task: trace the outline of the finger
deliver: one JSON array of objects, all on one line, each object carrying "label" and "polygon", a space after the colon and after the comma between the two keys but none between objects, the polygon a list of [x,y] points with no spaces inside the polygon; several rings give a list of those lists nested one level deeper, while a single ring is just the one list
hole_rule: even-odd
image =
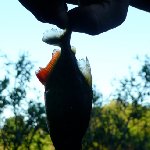
[{"label": "finger", "polygon": [[67,12],[64,11],[64,12],[59,13],[53,17],[49,19],[47,19],[47,22],[51,24],[53,24],[59,27],[60,28],[65,29],[67,27],[68,23],[68,17]]},{"label": "finger", "polygon": [[29,10],[33,9],[33,8],[35,4],[33,3],[36,1],[32,0],[19,0],[19,1],[25,8]]},{"label": "finger", "polygon": [[67,13],[67,6],[63,1],[57,0],[52,1],[46,0],[19,0],[20,3],[36,17],[36,19],[44,23],[48,23],[56,25],[61,28],[65,28],[67,24],[68,20]]},{"label": "finger", "polygon": [[96,11],[91,10],[90,7],[83,7],[85,8],[78,7],[73,9],[68,12],[69,21],[69,25],[70,25],[73,31],[78,32],[84,33],[91,34],[91,35],[96,34],[98,33],[97,29],[99,25],[98,26],[97,16],[93,13]]},{"label": "finger", "polygon": [[91,35],[95,35],[109,30],[118,26],[125,20],[127,13],[129,1],[127,0],[106,0],[108,1],[103,1],[103,3],[98,4],[94,4],[86,6],[75,8],[69,11],[68,13],[69,19],[69,23],[72,28],[73,31],[86,33]]},{"label": "finger", "polygon": [[134,7],[145,11],[150,12],[150,0],[131,0],[130,3],[130,5]]},{"label": "finger", "polygon": [[37,18],[37,20],[44,22],[45,22],[42,17],[42,12],[43,6],[42,1],[36,0],[19,0],[20,3],[28,10]]}]

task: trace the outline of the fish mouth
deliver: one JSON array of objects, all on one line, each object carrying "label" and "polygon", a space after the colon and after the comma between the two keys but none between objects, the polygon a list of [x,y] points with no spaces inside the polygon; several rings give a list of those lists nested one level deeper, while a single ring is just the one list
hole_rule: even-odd
[{"label": "fish mouth", "polygon": [[61,50],[55,49],[54,49],[52,53],[52,57],[49,62],[45,68],[39,67],[39,70],[36,71],[36,75],[40,82],[41,82],[44,86],[46,82],[48,77],[52,72],[54,68],[54,67],[58,60],[61,54]]}]

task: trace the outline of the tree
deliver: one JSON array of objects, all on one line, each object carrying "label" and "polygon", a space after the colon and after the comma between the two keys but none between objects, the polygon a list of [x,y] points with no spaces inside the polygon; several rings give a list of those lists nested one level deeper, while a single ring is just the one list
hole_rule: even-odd
[{"label": "tree", "polygon": [[[48,132],[46,124],[45,108],[41,103],[35,102],[35,99],[30,99],[28,96],[28,92],[31,91],[35,93],[35,94],[39,93],[34,89],[31,89],[29,85],[30,80],[31,78],[31,74],[33,67],[32,61],[28,60],[28,55],[26,54],[22,54],[19,58],[17,62],[15,62],[5,63],[6,74],[5,75],[4,79],[0,80],[0,97],[2,101],[0,107],[0,113],[4,116],[0,118],[3,119],[3,124],[0,131],[1,132],[0,139],[1,137],[1,142],[3,145],[3,149],[11,149],[15,150],[20,149],[24,147],[26,149],[34,149],[36,146],[36,149],[42,149],[43,145],[50,145],[51,143]],[[12,117],[8,118],[6,118],[3,114],[4,111],[10,109],[12,113]],[[43,140],[45,139],[49,138],[49,143],[48,140]],[[39,98],[37,95],[36,99],[38,100]]]},{"label": "tree", "polygon": [[[28,98],[28,91],[33,91],[36,95],[38,92],[34,90],[36,89],[31,89],[29,83],[31,79],[31,74],[33,67],[33,66],[32,62],[28,60],[28,55],[24,54],[22,54],[17,62],[10,62],[12,61],[6,59],[6,56],[4,59],[6,62],[4,66],[2,67],[6,69],[6,70],[4,79],[0,80],[0,94],[1,100],[4,102],[0,104],[1,110],[1,115],[6,109],[11,109],[12,115],[11,117],[7,118],[5,116],[1,119],[3,119],[3,125],[1,126],[0,133],[0,142],[2,146],[2,149],[11,149],[15,150],[20,149],[42,149],[42,150],[50,148],[53,149],[52,143],[50,139],[46,124],[45,109],[45,107],[40,103],[34,101],[36,100]],[[95,86],[93,87],[94,91],[93,105],[98,106],[102,103],[97,100],[101,97],[101,93],[96,92],[96,88]],[[37,95],[36,99],[38,100],[39,98]]]},{"label": "tree", "polygon": [[130,72],[129,78],[126,77],[119,81],[120,85],[112,95],[113,100],[109,103],[104,105],[98,106],[93,107],[92,115],[89,129],[84,140],[83,146],[83,150],[85,149],[92,150],[136,150],[140,149],[141,150],[145,150],[150,149],[150,134],[149,136],[150,128],[150,107],[145,101],[150,98],[150,59],[147,55],[143,61],[139,72],[137,73]]},{"label": "tree", "polygon": [[[96,89],[94,85],[93,89],[94,94],[93,101],[93,109],[91,115],[91,119],[89,127],[87,132],[83,140],[83,150],[146,150],[150,149],[150,106],[148,102],[150,98],[150,57],[146,56],[144,60],[141,61],[141,67],[137,73],[130,71],[130,76],[124,78],[119,81],[119,85],[115,92],[112,95],[110,102],[104,105],[102,102],[104,101],[102,95]],[[40,103],[28,97],[28,90],[32,91],[37,94],[38,92],[30,88],[29,83],[31,78],[31,74],[33,67],[32,63],[27,59],[29,57],[27,55],[23,54],[16,63],[11,62],[6,64],[5,68],[7,73],[1,81],[0,79],[0,98],[3,102],[0,102],[0,113],[3,124],[1,124],[0,129],[0,149],[11,149],[15,150],[26,149],[36,149],[43,150],[49,149],[52,145],[47,128],[46,124],[45,107]],[[12,110],[12,117],[6,118],[3,116],[3,112],[8,108]],[[40,99],[37,95],[36,100]]]}]

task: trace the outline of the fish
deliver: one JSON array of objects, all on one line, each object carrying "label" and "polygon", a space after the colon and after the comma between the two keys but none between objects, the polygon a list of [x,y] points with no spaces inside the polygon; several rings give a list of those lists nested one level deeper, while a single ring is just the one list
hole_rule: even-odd
[{"label": "fish", "polygon": [[45,105],[47,118],[47,122],[51,139],[56,150],[82,150],[82,140],[84,136],[89,125],[90,117],[92,106],[93,93],[92,90],[92,79],[91,70],[88,58],[84,59],[77,60],[75,55],[76,51],[75,48],[71,47],[70,43],[71,35],[71,31],[67,30],[56,32],[55,30],[53,34],[48,32],[45,33],[42,40],[46,43],[52,45],[59,46],[61,49],[55,49],[52,54],[52,58],[48,64],[45,68],[40,68],[36,74],[40,82],[44,85],[45,91],[44,95],[45,99]]}]

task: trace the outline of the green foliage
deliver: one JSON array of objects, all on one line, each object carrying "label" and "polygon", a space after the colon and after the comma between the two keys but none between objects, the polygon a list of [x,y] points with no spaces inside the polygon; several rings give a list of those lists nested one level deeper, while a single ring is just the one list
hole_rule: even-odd
[{"label": "green foliage", "polygon": [[132,115],[134,108],[131,103],[127,103],[125,107],[122,103],[121,103],[117,101],[111,101],[110,103],[100,108],[101,107],[94,107],[93,109],[92,116],[89,128],[83,142],[83,150],[126,150],[130,149],[135,150],[145,150],[150,149],[150,108],[145,106],[139,105],[137,109],[144,113],[138,117],[138,118]]},{"label": "green foliage", "polygon": [[[31,98],[27,96],[29,91],[34,93],[37,94],[36,90],[30,88],[29,83],[32,75],[31,74],[33,67],[32,61],[28,60],[28,55],[26,54],[22,54],[19,58],[17,62],[13,62],[5,64],[5,68],[7,73],[4,79],[0,80],[0,95],[2,102],[0,106],[0,112],[3,117],[1,117],[1,120],[3,120],[3,125],[1,125],[0,133],[0,139],[1,144],[0,145],[3,145],[3,149],[10,149],[14,150],[23,149],[36,149],[43,150],[43,148],[52,145],[48,132],[46,124],[45,108],[41,103],[35,102],[35,99],[31,99]],[[3,113],[6,110],[11,110],[11,116],[13,117],[6,118]],[[38,97],[37,95],[36,99],[39,100]]]},{"label": "green foliage", "polygon": [[[104,101],[101,93],[97,92],[96,87],[93,87],[93,109],[91,115],[91,119],[89,127],[87,132],[83,140],[83,150],[146,150],[150,149],[150,106],[148,102],[150,99],[150,59],[147,55],[144,60],[140,61],[142,62],[140,70],[136,73],[130,72],[130,76],[126,77],[119,81],[119,85],[115,92],[112,94],[112,98],[110,102],[104,105],[102,102]],[[4,77],[0,82],[0,115],[7,109],[11,109],[13,116],[8,118],[4,117],[0,117],[3,123],[0,127],[0,149],[9,150],[48,150],[46,149],[54,150],[47,128],[46,123],[45,108],[43,105],[28,97],[28,91],[31,91],[37,94],[38,92],[35,90],[30,88],[29,83],[31,79],[31,74],[33,67],[32,63],[27,59],[29,57],[26,55],[21,55],[19,59],[16,63],[11,62],[5,66],[7,74]],[[39,98],[37,95],[37,101]]]},{"label": "green foliage", "polygon": [[150,110],[149,104],[147,103],[150,98],[150,59],[147,55],[142,63],[140,71],[137,73],[130,72],[130,76],[128,78],[126,77],[119,81],[119,86],[116,90],[112,95],[114,100],[107,104],[102,106],[97,106],[93,107],[90,125],[86,135],[83,141],[83,150],[140,150],[146,150],[150,149]]}]

